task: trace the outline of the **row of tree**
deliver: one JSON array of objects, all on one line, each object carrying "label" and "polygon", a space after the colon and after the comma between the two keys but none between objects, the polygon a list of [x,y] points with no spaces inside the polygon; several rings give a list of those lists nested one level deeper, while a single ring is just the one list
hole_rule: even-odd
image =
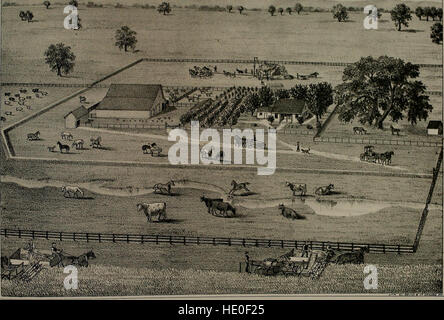
[{"label": "row of tree", "polygon": [[443,9],[442,8],[430,7],[417,7],[415,11],[415,14],[421,21],[424,16],[426,19],[426,21],[429,21],[429,17],[433,19],[434,22],[437,17],[441,22],[442,20]]}]

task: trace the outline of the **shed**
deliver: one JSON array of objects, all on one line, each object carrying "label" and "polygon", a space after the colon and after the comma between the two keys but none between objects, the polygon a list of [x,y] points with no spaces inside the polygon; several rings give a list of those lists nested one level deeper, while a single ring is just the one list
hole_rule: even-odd
[{"label": "shed", "polygon": [[65,127],[68,128],[76,128],[80,125],[82,120],[87,120],[89,110],[82,105],[64,116],[65,122]]},{"label": "shed", "polygon": [[439,120],[430,120],[427,127],[427,134],[430,135],[442,135],[443,133],[443,122]]}]

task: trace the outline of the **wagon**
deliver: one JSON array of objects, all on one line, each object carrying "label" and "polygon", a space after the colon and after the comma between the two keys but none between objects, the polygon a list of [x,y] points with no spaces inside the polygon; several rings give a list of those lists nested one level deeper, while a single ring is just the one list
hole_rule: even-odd
[{"label": "wagon", "polygon": [[52,255],[51,251],[47,250],[35,250],[35,249],[31,251],[27,249],[19,248],[8,259],[8,264],[4,265],[2,260],[1,278],[4,279],[11,280],[16,279],[27,282],[31,281],[34,277],[38,275],[43,268],[49,266]]},{"label": "wagon", "polygon": [[363,161],[372,162],[376,162],[378,154],[373,150],[374,146],[373,146],[367,145],[369,146],[364,146],[364,152],[360,154],[360,160]]}]

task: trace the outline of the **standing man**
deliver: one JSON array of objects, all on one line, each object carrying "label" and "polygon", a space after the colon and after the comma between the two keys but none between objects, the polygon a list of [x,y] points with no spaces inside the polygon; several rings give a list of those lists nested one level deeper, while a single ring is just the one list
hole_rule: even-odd
[{"label": "standing man", "polygon": [[250,273],[250,260],[249,255],[247,250],[245,253],[245,260],[246,264],[245,271],[246,273]]}]

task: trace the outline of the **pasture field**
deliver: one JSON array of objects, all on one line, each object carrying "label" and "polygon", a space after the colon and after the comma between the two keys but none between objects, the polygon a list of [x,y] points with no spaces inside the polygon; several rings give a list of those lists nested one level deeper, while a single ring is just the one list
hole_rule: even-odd
[{"label": "pasture field", "polygon": [[3,296],[38,297],[65,296],[133,296],[136,291],[138,295],[169,295],[172,291],[176,295],[241,294],[360,294],[395,294],[412,295],[416,294],[427,295],[441,294],[442,272],[440,267],[432,265],[400,266],[386,265],[378,267],[378,289],[370,291],[363,288],[364,275],[361,266],[328,266],[320,279],[314,281],[304,277],[300,278],[279,276],[275,277],[267,277],[242,273],[193,270],[180,270],[169,268],[160,271],[149,268],[137,267],[128,268],[97,265],[93,265],[88,270],[84,269],[79,270],[79,290],[63,290],[64,273],[62,268],[44,270],[29,284],[15,283],[2,281],[1,291]]},{"label": "pasture field", "polygon": [[[421,21],[414,16],[407,31],[397,32],[388,17],[388,13],[384,13],[378,30],[365,30],[362,25],[364,14],[351,12],[349,22],[339,23],[332,18],[331,13],[306,13],[299,15],[271,16],[265,12],[249,12],[244,15],[181,9],[177,9],[167,16],[160,15],[154,10],[103,8],[87,8],[81,5],[79,12],[83,26],[82,30],[75,32],[63,29],[64,16],[60,5],[48,10],[43,7],[30,7],[35,15],[33,23],[20,23],[17,12],[27,8],[11,6],[2,9],[2,27],[3,35],[1,76],[4,82],[35,82],[88,83],[124,65],[143,57],[165,57],[216,58],[251,59],[260,52],[260,59],[311,61],[352,62],[370,54],[374,56],[386,55],[399,57],[414,63],[440,63],[442,56],[441,47],[430,42],[429,29],[433,22]],[[66,77],[57,77],[44,62],[43,53],[52,42],[62,42],[71,46],[77,58],[74,72]],[[137,32],[138,44],[135,53],[123,53],[114,46],[114,32],[123,25],[128,25]],[[432,72],[431,77],[439,81],[440,69]],[[431,90],[440,86],[428,84]],[[284,45],[286,50],[276,50]],[[323,76],[323,70],[316,70]]]}]

